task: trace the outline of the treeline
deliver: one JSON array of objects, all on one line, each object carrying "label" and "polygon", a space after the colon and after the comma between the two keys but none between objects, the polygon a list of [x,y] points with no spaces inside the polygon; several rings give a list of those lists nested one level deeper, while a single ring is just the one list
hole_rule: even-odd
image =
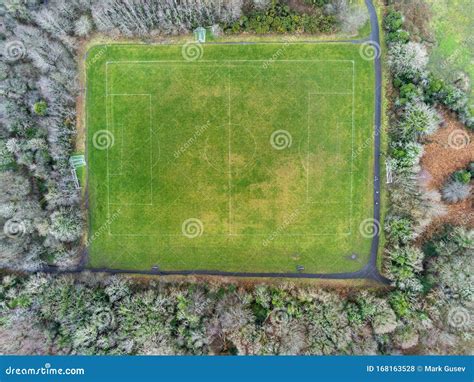
[{"label": "treeline", "polygon": [[424,254],[413,244],[415,240],[435,218],[447,213],[444,202],[455,202],[467,198],[471,191],[470,181],[472,176],[468,170],[455,174],[442,193],[436,190],[427,191],[419,186],[418,177],[421,169],[419,164],[423,151],[423,145],[440,126],[442,119],[436,108],[442,106],[456,113],[462,122],[469,128],[473,128],[474,120],[469,111],[467,94],[453,85],[448,84],[436,77],[427,69],[428,59],[427,49],[422,43],[411,41],[410,33],[404,29],[404,16],[390,7],[383,21],[388,47],[388,60],[394,90],[391,105],[388,158],[393,171],[393,182],[389,187],[390,209],[384,225],[387,238],[385,265],[386,274],[398,288],[417,294],[423,292],[426,286],[420,274],[423,270]]},{"label": "treeline", "polygon": [[399,354],[407,351],[428,354],[469,353],[472,348],[473,330],[471,323],[473,291],[472,250],[474,245],[473,232],[458,228],[448,230],[427,245],[424,261],[414,256],[413,265],[424,286],[423,292],[417,294],[402,286],[391,291],[353,288],[350,292],[288,284],[274,286],[258,285],[249,289],[216,281],[207,283],[148,281],[139,282],[124,277],[85,273],[78,276],[50,276],[39,274],[28,277],[4,276],[0,288],[1,319],[0,324],[0,349],[1,353],[54,354],[377,354]]},{"label": "treeline", "polygon": [[366,8],[345,0],[310,0],[300,1],[306,5],[300,5],[299,10],[293,3],[282,0],[255,0],[243,7],[243,14],[236,20],[230,23],[224,23],[223,27],[226,32],[236,33],[245,32],[251,32],[259,34],[272,33],[333,33],[340,30],[345,33],[355,35],[368,19],[368,12]]}]

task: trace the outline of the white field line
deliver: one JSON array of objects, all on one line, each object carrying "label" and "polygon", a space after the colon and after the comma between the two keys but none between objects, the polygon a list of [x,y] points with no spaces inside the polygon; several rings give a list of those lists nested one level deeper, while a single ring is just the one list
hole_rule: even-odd
[{"label": "white field line", "polygon": [[[192,65],[202,63],[227,63],[236,62],[240,63],[245,62],[267,62],[267,59],[255,60],[237,60],[200,60],[192,62],[189,62],[181,60],[142,60],[138,61],[130,60],[125,60],[115,61],[117,60],[106,61],[106,65],[111,64],[118,64],[127,63],[136,64],[159,63],[180,63],[184,65]],[[280,62],[286,63],[299,62],[350,62],[354,64],[354,60],[339,60],[335,59],[313,60],[298,59],[290,60],[284,59],[280,59],[273,62],[277,63]]]},{"label": "white field line", "polygon": [[227,88],[228,92],[228,187],[229,209],[228,223],[229,227],[229,235],[232,235],[232,223],[233,219],[232,212],[232,175],[231,162],[232,154],[231,141],[232,137],[231,116],[231,77],[230,68],[227,64],[228,74]]},{"label": "white field line", "polygon": [[354,145],[354,141],[355,127],[354,123],[355,115],[355,64],[353,60],[352,65],[353,72],[352,75],[352,123],[351,146],[351,165],[350,188],[350,196],[351,200],[350,207],[350,232],[352,232],[353,222],[353,179]]},{"label": "white field line", "polygon": [[[112,124],[113,122],[114,98],[116,96],[126,97],[131,96],[133,97],[138,96],[149,97],[149,108],[148,112],[149,116],[149,142],[150,164],[150,203],[111,203],[109,197],[108,199],[110,205],[146,205],[153,206],[153,188],[152,184],[153,174],[153,168],[152,156],[153,152],[152,147],[152,113],[151,94],[138,94],[132,93],[128,94],[124,93],[113,93],[109,95],[111,100],[112,120]],[[110,193],[110,183],[108,177],[108,186],[107,188]],[[109,176],[113,176],[117,174],[110,173]],[[110,131],[108,124],[107,126],[107,130]],[[122,131],[122,143],[123,141],[123,133]],[[124,147],[121,147],[122,152]],[[121,165],[122,169],[123,167],[122,163]]]},{"label": "white field line", "polygon": [[[308,124],[307,131],[308,129],[307,164],[307,182],[306,197],[307,203],[322,203],[320,202],[314,202],[310,200],[309,193],[309,164],[310,130],[310,111],[311,95],[352,95],[351,116],[351,159],[350,170],[346,173],[349,174],[350,179],[349,212],[349,231],[348,235],[352,233],[352,222],[353,200],[353,161],[354,139],[354,113],[355,109],[354,98],[354,80],[355,76],[354,67],[353,65],[352,80],[352,92],[308,92]],[[339,204],[339,202],[325,202],[325,204],[333,204],[331,203]],[[340,123],[338,121],[337,126],[338,131]],[[345,170],[344,172],[339,172],[339,174],[346,174]]]},{"label": "white field line", "polygon": [[[106,72],[105,79],[106,87],[105,91],[106,113],[106,127],[107,131],[111,131],[110,128],[111,125],[110,118],[113,122],[114,97],[117,96],[129,97],[138,96],[147,96],[149,99],[149,141],[150,163],[150,203],[112,203],[110,200],[110,176],[115,175],[110,173],[109,164],[109,147],[106,151],[107,185],[107,218],[110,219],[110,206],[113,205],[123,206],[134,205],[145,205],[149,206],[153,205],[153,201],[152,197],[153,191],[152,183],[153,175],[152,164],[153,166],[152,157],[152,113],[151,94],[147,93],[113,93],[113,83],[111,83],[112,89],[109,93],[109,80],[108,63],[106,63],[105,72]],[[111,231],[110,224],[108,227],[108,234],[113,235]],[[111,104],[109,109],[109,99]]]}]

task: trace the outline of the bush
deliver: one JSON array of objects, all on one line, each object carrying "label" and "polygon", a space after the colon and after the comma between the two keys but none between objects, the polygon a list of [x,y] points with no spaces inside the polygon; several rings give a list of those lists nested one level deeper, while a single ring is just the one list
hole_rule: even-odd
[{"label": "bush", "polygon": [[471,185],[463,183],[456,180],[449,180],[445,185],[442,190],[443,199],[449,203],[456,203],[466,199],[470,195],[471,189]]},{"label": "bush", "polygon": [[47,103],[44,101],[39,101],[35,103],[33,107],[34,111],[37,115],[42,116],[46,115],[47,109]]},{"label": "bush", "polygon": [[462,170],[458,171],[453,174],[453,178],[454,180],[464,184],[469,184],[471,180],[471,173],[467,170]]},{"label": "bush", "polygon": [[395,32],[402,28],[404,19],[401,13],[393,9],[389,9],[383,20],[383,27],[389,32]]},{"label": "bush", "polygon": [[409,102],[412,102],[416,100],[421,98],[423,93],[421,88],[412,83],[405,83],[407,84],[402,84],[399,90],[399,97],[398,104],[401,105],[405,105]]},{"label": "bush", "polygon": [[399,30],[394,32],[389,32],[387,35],[387,41],[390,43],[406,43],[409,41],[410,37],[410,33],[404,30]]}]

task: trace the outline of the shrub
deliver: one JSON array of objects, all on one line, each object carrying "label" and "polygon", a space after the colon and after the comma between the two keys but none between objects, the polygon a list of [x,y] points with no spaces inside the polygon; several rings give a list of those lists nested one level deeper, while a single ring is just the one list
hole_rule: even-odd
[{"label": "shrub", "polygon": [[431,72],[427,77],[424,82],[424,89],[426,100],[432,103],[439,101],[441,95],[445,88],[445,84],[443,80],[437,77]]},{"label": "shrub", "polygon": [[449,203],[456,203],[466,199],[470,194],[471,190],[471,186],[456,180],[449,180],[445,185],[442,190],[443,199]]},{"label": "shrub", "polygon": [[466,106],[468,102],[468,98],[467,94],[455,86],[451,85],[446,85],[441,93],[440,91],[438,98],[440,102],[447,107],[452,110],[458,113],[462,111]]},{"label": "shrub", "polygon": [[389,9],[383,20],[383,27],[389,32],[395,32],[402,28],[404,19],[401,13],[393,9]]},{"label": "shrub", "polygon": [[409,41],[410,37],[410,33],[404,30],[399,30],[394,32],[389,32],[387,35],[387,41],[390,43],[406,43]]},{"label": "shrub", "polygon": [[46,115],[47,109],[47,103],[44,101],[39,101],[35,103],[33,107],[34,111],[37,115],[43,116]]},{"label": "shrub", "polygon": [[453,178],[454,180],[464,184],[469,184],[471,180],[471,172],[467,170],[462,170],[458,171],[453,174]]},{"label": "shrub", "polygon": [[405,83],[407,84],[402,84],[399,90],[399,97],[398,104],[401,105],[405,105],[409,102],[412,102],[416,100],[421,98],[423,93],[421,88],[412,83]]}]

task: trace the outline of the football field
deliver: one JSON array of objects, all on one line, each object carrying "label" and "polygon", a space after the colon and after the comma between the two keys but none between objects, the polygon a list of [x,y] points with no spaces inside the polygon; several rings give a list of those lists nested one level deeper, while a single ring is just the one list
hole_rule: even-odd
[{"label": "football field", "polygon": [[89,228],[88,247],[89,267],[148,270],[155,266],[164,271],[203,270],[231,272],[325,273],[357,271],[368,262],[371,238],[365,225],[372,216],[373,130],[374,94],[373,62],[362,59],[357,44],[296,44],[283,43],[242,45],[104,45],[92,47],[87,56],[87,95],[86,102]]}]

